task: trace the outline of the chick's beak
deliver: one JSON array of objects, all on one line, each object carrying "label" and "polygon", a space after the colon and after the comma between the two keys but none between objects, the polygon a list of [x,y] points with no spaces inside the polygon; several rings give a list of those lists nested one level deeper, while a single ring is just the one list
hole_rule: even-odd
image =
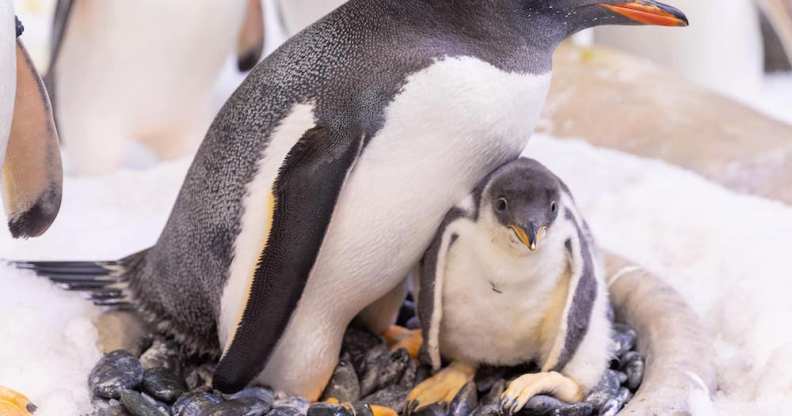
[{"label": "chick's beak", "polygon": [[513,225],[510,227],[518,239],[522,243],[528,247],[530,251],[536,251],[538,242],[543,237],[544,233],[544,226],[540,229],[534,224],[530,224],[527,229],[522,227],[518,225]]},{"label": "chick's beak", "polygon": [[598,5],[614,13],[620,15],[640,24],[664,26],[688,26],[689,22],[684,13],[673,7],[651,0],[634,0],[621,3],[602,3]]}]

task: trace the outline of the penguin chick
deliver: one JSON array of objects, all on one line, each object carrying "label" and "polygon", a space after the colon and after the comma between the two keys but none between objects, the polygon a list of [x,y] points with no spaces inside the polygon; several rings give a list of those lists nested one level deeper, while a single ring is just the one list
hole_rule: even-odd
[{"label": "penguin chick", "polygon": [[540,365],[541,373],[524,375],[511,382],[501,399],[504,414],[518,412],[533,395],[549,393],[569,402],[579,401],[596,384],[607,367],[610,324],[606,311],[607,291],[591,235],[566,185],[538,161],[522,158],[501,167],[484,180],[471,195],[449,212],[419,267],[419,312],[425,344],[425,356],[437,371],[441,366],[441,355],[451,361],[451,365],[416,387],[410,394],[411,408],[422,408],[433,403],[450,401],[473,376],[479,364],[512,366],[533,361]]}]

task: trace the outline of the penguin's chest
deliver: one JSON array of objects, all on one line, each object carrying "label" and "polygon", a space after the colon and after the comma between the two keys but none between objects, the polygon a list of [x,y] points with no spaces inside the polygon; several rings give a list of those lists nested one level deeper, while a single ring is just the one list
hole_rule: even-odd
[{"label": "penguin's chest", "polygon": [[442,317],[439,336],[441,354],[449,358],[496,365],[514,365],[541,358],[543,345],[542,330],[553,301],[553,294],[564,275],[566,264],[560,247],[549,247],[545,250],[525,256],[515,256],[494,247],[487,234],[460,235],[449,252],[444,276],[442,302]]},{"label": "penguin's chest", "polygon": [[341,194],[309,286],[313,283],[326,287],[329,281],[343,293],[360,293],[352,302],[351,315],[375,300],[399,283],[422,255],[447,211],[466,196],[483,177],[498,166],[519,156],[533,131],[549,88],[550,74],[540,75],[508,73],[474,58],[447,58],[409,77],[401,92],[384,111],[385,124],[364,150]]}]

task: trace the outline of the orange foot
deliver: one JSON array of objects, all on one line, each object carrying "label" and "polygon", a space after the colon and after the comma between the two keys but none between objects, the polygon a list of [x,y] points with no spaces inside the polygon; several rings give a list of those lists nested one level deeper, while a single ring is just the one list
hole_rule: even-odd
[{"label": "orange foot", "polygon": [[393,325],[382,334],[390,348],[392,352],[401,348],[405,349],[412,358],[417,358],[423,342],[422,334],[420,330],[411,330],[397,325]]}]

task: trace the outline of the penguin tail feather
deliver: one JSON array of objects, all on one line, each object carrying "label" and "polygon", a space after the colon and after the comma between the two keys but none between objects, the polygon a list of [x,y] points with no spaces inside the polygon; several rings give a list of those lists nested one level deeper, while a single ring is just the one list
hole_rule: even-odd
[{"label": "penguin tail feather", "polygon": [[98,306],[116,309],[134,309],[134,304],[130,295],[129,286],[128,272],[138,264],[139,260],[143,258],[145,251],[144,251],[117,261],[24,261],[8,262],[8,264],[21,270],[29,270],[41,277],[47,278],[57,286],[65,290],[84,293],[86,299]]}]

